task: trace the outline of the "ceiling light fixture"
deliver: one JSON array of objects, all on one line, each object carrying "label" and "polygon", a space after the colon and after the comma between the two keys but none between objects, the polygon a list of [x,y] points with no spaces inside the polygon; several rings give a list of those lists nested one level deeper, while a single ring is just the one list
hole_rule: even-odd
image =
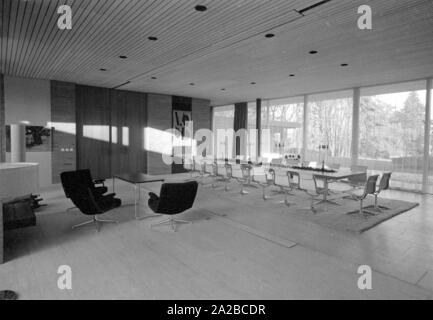
[{"label": "ceiling light fixture", "polygon": [[295,74],[290,74],[289,77],[295,77]]},{"label": "ceiling light fixture", "polygon": [[127,59],[127,56],[123,55],[120,55],[119,58],[122,59]]},{"label": "ceiling light fixture", "polygon": [[107,71],[105,68],[101,68],[98,70],[103,71]]},{"label": "ceiling light fixture", "polygon": [[342,67],[345,67],[349,65],[346,63],[341,64]]},{"label": "ceiling light fixture", "polygon": [[315,50],[311,50],[310,52],[309,50],[309,54],[313,54],[311,55],[316,54],[319,52]]},{"label": "ceiling light fixture", "polygon": [[195,10],[199,12],[203,12],[207,10],[207,7],[203,5],[196,5],[195,8]]},{"label": "ceiling light fixture", "polygon": [[252,82],[249,84],[254,85],[256,84],[256,82]]},{"label": "ceiling light fixture", "polygon": [[157,41],[158,39],[158,38],[153,36],[149,36],[148,39],[151,41]]},{"label": "ceiling light fixture", "polygon": [[156,80],[158,78],[154,76],[151,77],[152,80]]},{"label": "ceiling light fixture", "polygon": [[189,83],[190,86],[194,86],[196,84],[193,83]]},{"label": "ceiling light fixture", "polygon": [[267,38],[272,38],[276,35],[275,34],[269,33],[264,36]]}]

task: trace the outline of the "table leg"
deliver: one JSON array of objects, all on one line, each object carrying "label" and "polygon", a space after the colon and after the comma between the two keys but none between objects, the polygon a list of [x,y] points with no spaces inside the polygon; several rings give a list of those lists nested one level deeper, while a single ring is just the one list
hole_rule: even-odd
[{"label": "table leg", "polygon": [[138,219],[137,212],[137,184],[134,184],[134,207],[135,219]]},{"label": "table leg", "polygon": [[323,197],[323,201],[327,202],[325,201],[327,201],[328,189],[328,181],[326,177],[324,180],[324,187],[325,191]]},{"label": "table leg", "polygon": [[[160,214],[147,214],[143,216],[139,217],[137,216],[137,212],[135,216],[137,220],[141,220],[153,217],[158,217],[162,215]],[[141,186],[140,184],[138,185],[139,199],[141,198]],[[147,190],[152,191],[152,190],[145,188],[143,189]]]},{"label": "table leg", "polygon": [[339,206],[340,206],[340,204],[334,201],[330,200],[328,200],[328,196],[329,188],[328,180],[326,177],[324,180],[324,189],[323,199],[316,204],[320,204],[325,203],[333,204]]}]

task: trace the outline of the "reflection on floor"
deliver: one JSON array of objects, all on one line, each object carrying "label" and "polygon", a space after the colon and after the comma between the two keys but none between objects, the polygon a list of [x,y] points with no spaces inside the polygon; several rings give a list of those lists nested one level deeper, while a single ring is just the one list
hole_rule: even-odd
[{"label": "reflection on floor", "polygon": [[[260,189],[242,197],[236,184],[228,193],[219,188],[200,187],[195,209],[182,215],[184,219],[193,221],[192,225],[180,226],[177,233],[170,233],[165,227],[150,229],[149,225],[162,218],[152,218],[138,221],[133,218],[133,190],[129,185],[116,182],[116,191],[126,204],[105,216],[121,221],[118,225],[104,225],[99,234],[92,227],[70,230],[72,225],[87,219],[77,211],[65,211],[71,204],[65,199],[61,188],[57,187],[42,194],[49,206],[39,213],[37,227],[13,231],[6,234],[6,263],[0,266],[0,290],[8,289],[17,291],[22,299],[255,299],[288,299],[295,298],[356,299],[377,298],[382,299],[433,298],[433,217],[429,212],[433,202],[433,197],[401,192],[389,191],[386,196],[420,203],[419,207],[385,222],[360,235],[326,228],[296,216],[285,206],[277,203],[279,198],[263,202]],[[370,265],[373,270],[373,290],[358,290],[358,265]],[[57,286],[59,265],[69,265],[72,269],[72,290],[59,290]],[[144,196],[139,210],[144,214],[148,211]],[[150,188],[159,192],[159,184],[153,184]]]}]

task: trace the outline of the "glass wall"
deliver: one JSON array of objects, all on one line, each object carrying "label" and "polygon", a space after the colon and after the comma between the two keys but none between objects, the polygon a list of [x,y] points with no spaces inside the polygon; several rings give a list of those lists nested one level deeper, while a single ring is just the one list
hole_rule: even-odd
[{"label": "glass wall", "polygon": [[233,146],[234,110],[234,105],[227,105],[229,106],[213,107],[213,119],[212,128],[214,135],[214,154],[217,159],[233,158]]},{"label": "glass wall", "polygon": [[256,129],[257,110],[256,106],[256,102],[249,102],[248,105],[248,129]]},{"label": "glass wall", "polygon": [[360,111],[360,130],[359,153],[359,163],[368,166],[371,172],[393,171],[391,187],[422,191],[422,180],[424,149],[424,138],[426,81],[418,81],[366,88],[361,88]]},{"label": "glass wall", "polygon": [[353,96],[353,90],[344,91],[313,95],[308,96],[308,142],[307,140],[308,149],[306,153],[306,160],[320,163],[324,161],[327,163],[338,163],[344,167],[349,167],[351,160],[352,128]]},{"label": "glass wall", "polygon": [[261,148],[263,157],[269,160],[276,158],[282,158],[300,155],[302,147],[302,138],[304,98],[300,97],[272,100],[264,100],[262,103],[262,112],[261,116],[262,130]]},{"label": "glass wall", "polygon": [[[433,192],[433,109],[430,113],[431,121],[429,130],[430,140],[429,148],[425,148],[427,80],[422,80],[393,84],[360,88],[359,115],[359,133],[358,150],[358,164],[368,166],[369,174],[392,171],[391,187],[408,190]],[[307,95],[308,106],[306,118],[308,119],[307,136],[303,137],[304,96],[271,100],[262,100],[262,115],[256,115],[256,102],[248,103],[248,129],[256,129],[256,116],[261,116],[261,156],[269,161],[276,158],[292,158],[302,154],[303,138],[307,147],[305,160],[316,162],[337,163],[344,167],[350,167],[352,148],[352,126],[354,89],[349,90],[318,94]],[[232,129],[234,120],[234,105],[214,108],[213,129]],[[218,146],[218,157],[233,157],[233,138],[229,136],[221,140]],[[252,159],[256,159],[257,138],[247,140],[247,156]],[[424,163],[424,158],[428,156],[430,163]],[[433,87],[429,88],[433,95]],[[424,170],[426,174],[423,179]]]}]

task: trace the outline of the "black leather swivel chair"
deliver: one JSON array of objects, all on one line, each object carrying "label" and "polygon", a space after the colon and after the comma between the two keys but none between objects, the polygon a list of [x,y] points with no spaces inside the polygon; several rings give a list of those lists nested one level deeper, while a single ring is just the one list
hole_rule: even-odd
[{"label": "black leather swivel chair", "polygon": [[88,182],[83,176],[81,171],[74,172],[65,172],[61,174],[61,180],[66,194],[77,208],[84,214],[93,216],[92,220],[81,223],[72,227],[75,228],[94,223],[98,232],[100,228],[100,223],[117,223],[117,221],[111,220],[106,220],[98,219],[98,216],[120,206],[121,206],[121,199],[115,198],[115,194],[103,195],[98,192],[88,184]]},{"label": "black leather swivel chair", "polygon": [[197,193],[198,185],[197,181],[188,181],[190,182],[178,183],[164,183],[161,187],[160,195],[159,197],[154,193],[149,193],[150,198],[148,202],[149,206],[155,213],[169,216],[169,218],[151,226],[152,227],[159,225],[169,224],[172,230],[175,231],[175,223],[192,223],[189,221],[181,220],[173,218],[173,215],[181,213],[191,208],[192,208]]},{"label": "black leather swivel chair", "polygon": [[67,198],[70,198],[69,194],[70,194],[69,186],[73,186],[75,184],[83,184],[92,191],[93,194],[96,198],[100,196],[105,194],[109,189],[104,185],[104,179],[93,180],[89,169],[81,169],[83,170],[70,171],[61,173],[61,180],[64,191]]}]

